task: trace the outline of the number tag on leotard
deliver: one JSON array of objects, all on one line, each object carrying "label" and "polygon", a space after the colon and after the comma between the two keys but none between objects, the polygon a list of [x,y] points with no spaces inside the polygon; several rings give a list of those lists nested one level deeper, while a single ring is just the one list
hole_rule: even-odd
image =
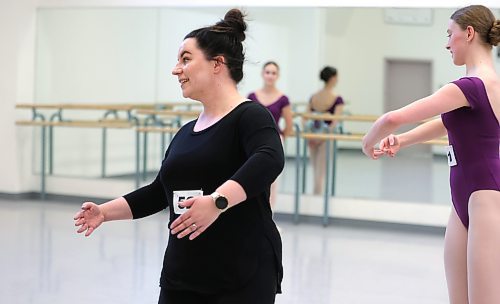
[{"label": "number tag on leotard", "polygon": [[185,207],[179,206],[179,203],[196,196],[200,196],[204,194],[202,190],[182,190],[180,191],[173,191],[173,199],[174,213],[177,214],[182,214],[189,210],[189,207]]},{"label": "number tag on leotard", "polygon": [[446,153],[448,162],[448,164],[450,167],[458,165],[457,164],[457,163],[454,152],[453,147],[452,145],[448,145],[450,146],[445,146]]}]

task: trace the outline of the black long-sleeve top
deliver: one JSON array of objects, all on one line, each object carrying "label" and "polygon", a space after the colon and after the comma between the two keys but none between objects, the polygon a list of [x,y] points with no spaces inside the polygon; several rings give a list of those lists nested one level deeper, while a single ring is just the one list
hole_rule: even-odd
[{"label": "black long-sleeve top", "polygon": [[272,218],[269,200],[270,186],[284,168],[284,154],[278,130],[270,113],[258,103],[247,101],[239,105],[215,124],[199,132],[193,130],[196,121],[192,121],[183,126],[173,139],[168,148],[160,170],[155,180],[150,184],[124,196],[129,205],[135,218],[145,217],[170,207],[170,225],[178,216],[173,211],[173,190],[203,190],[204,195],[211,194],[221,185],[228,180],[234,180],[242,186],[246,193],[247,199],[224,212],[202,234],[192,241],[187,238],[178,239],[174,236],[169,238],[161,273],[160,286],[171,289],[188,290],[204,293],[215,293],[242,287],[258,269],[262,241],[267,239],[271,244],[275,253],[278,277],[277,290],[281,292],[282,266],[281,258],[282,254],[281,239]]}]

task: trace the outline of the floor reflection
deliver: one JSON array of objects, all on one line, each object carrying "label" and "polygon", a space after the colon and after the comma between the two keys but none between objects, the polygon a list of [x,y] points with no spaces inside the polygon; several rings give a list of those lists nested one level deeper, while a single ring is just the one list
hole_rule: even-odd
[{"label": "floor reflection", "polygon": [[[122,303],[129,304],[157,303],[158,281],[164,250],[168,236],[166,212],[141,220],[106,223],[92,237],[86,238],[75,233],[72,218],[80,205],[72,203],[0,200],[1,249],[0,253],[1,283],[0,303],[30,304],[59,303]],[[334,225],[324,228],[318,224],[306,224],[294,225],[288,222],[279,222],[282,231],[285,275],[283,285],[284,294],[277,296],[277,304],[314,303],[381,303],[430,304],[447,303],[444,276],[442,265],[443,235],[395,231]]]}]

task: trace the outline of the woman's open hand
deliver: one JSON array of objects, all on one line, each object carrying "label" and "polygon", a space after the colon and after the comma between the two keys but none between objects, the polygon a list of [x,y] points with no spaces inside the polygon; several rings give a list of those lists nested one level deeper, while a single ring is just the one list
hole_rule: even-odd
[{"label": "woman's open hand", "polygon": [[93,231],[103,223],[104,219],[104,215],[99,206],[94,203],[90,202],[85,202],[82,206],[80,211],[75,214],[74,218],[75,222],[75,226],[79,226],[77,233],[81,233],[85,231],[85,235],[86,237],[92,234]]}]

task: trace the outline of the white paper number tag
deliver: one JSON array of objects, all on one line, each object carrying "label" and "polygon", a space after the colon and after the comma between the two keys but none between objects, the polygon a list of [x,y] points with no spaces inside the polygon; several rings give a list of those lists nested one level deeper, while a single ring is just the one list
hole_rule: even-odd
[{"label": "white paper number tag", "polygon": [[186,212],[189,208],[179,206],[179,203],[196,196],[200,196],[204,194],[202,190],[182,190],[180,191],[173,191],[173,199],[174,213],[177,214],[182,214]]},{"label": "white paper number tag", "polygon": [[457,164],[457,163],[454,152],[453,147],[452,145],[448,145],[450,146],[445,146],[446,153],[448,162],[448,164],[450,167],[458,165]]}]

